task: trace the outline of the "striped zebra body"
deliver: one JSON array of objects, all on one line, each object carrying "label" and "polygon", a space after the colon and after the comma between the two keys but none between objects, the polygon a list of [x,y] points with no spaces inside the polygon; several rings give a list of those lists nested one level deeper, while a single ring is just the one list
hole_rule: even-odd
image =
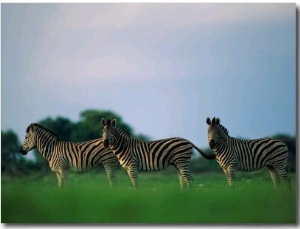
[{"label": "striped zebra body", "polygon": [[226,128],[220,124],[220,119],[213,118],[211,122],[209,118],[207,118],[208,130],[208,141],[211,149],[213,149],[216,155],[216,159],[220,166],[223,170],[227,178],[229,185],[233,186],[236,174],[236,170],[247,171],[252,171],[260,169],[266,166],[269,170],[274,185],[277,186],[280,181],[280,176],[290,187],[290,178],[287,169],[288,148],[287,148],[286,144],[279,140],[268,138],[264,138],[249,140],[243,140],[235,138],[229,136]]},{"label": "striped zebra body", "polygon": [[215,159],[215,155],[205,155],[202,151],[189,141],[185,139],[176,137],[148,142],[130,138],[129,134],[125,132],[121,129],[115,126],[115,120],[111,121],[112,120],[102,120],[102,125],[104,126],[103,133],[103,139],[104,147],[109,147],[117,157],[122,167],[126,169],[133,185],[136,189],[138,186],[138,170],[153,171],[163,170],[164,169],[171,165],[176,167],[178,171],[181,188],[190,187],[193,179],[188,167],[192,156],[192,148],[196,148],[206,159]]},{"label": "striped zebra body", "polygon": [[[157,171],[162,170],[173,164],[176,157],[182,157],[181,153],[184,152],[186,157],[189,163],[192,153],[192,147],[190,142],[185,139],[181,138],[171,138],[153,141],[148,142],[136,140],[131,138],[125,139],[125,137],[122,142],[124,144],[127,139],[128,143],[129,147],[125,151],[122,145],[114,145],[113,143],[111,149],[116,152],[115,154],[118,158],[122,167],[126,168],[134,161],[138,161],[138,170],[151,171]],[[123,149],[122,152],[118,151],[119,147]]]},{"label": "striped zebra body", "polygon": [[103,146],[102,139],[100,138],[84,142],[76,143],[59,141],[58,135],[38,124],[31,124],[27,129],[27,133],[23,144],[21,147],[20,152],[24,155],[35,147],[49,163],[51,170],[56,173],[59,187],[67,181],[67,176],[70,169],[82,172],[96,168],[101,164],[103,164],[107,174],[110,185],[112,186],[116,184],[116,179],[115,172],[118,161],[114,154],[109,150],[105,149]]}]

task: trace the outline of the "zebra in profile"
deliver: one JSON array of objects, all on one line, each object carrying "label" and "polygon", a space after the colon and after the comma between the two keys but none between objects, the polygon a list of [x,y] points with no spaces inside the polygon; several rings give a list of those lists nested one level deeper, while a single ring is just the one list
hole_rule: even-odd
[{"label": "zebra in profile", "polygon": [[43,157],[47,160],[52,171],[56,173],[58,181],[58,186],[61,187],[63,183],[67,183],[67,177],[68,173],[71,168],[81,172],[90,170],[96,168],[102,163],[106,171],[109,182],[111,187],[116,185],[116,179],[115,172],[118,160],[112,152],[112,151],[104,148],[102,142],[101,138],[79,143],[65,142],[59,140],[58,135],[38,124],[34,123],[27,127],[25,139],[20,149],[21,155],[26,155],[31,149],[37,148]]},{"label": "zebra in profile", "polygon": [[126,169],[128,174],[135,189],[138,189],[138,170],[155,171],[162,170],[166,168],[170,165],[174,166],[178,171],[179,178],[181,189],[187,187],[191,187],[192,179],[193,179],[188,167],[191,159],[192,152],[192,148],[195,148],[205,158],[209,160],[215,159],[215,154],[208,155],[203,152],[191,142],[185,139],[177,137],[147,142],[131,138],[127,132],[116,126],[116,118],[112,122],[110,119],[106,121],[102,118],[103,132],[103,144],[105,148],[111,147],[110,148],[119,160],[121,166]]},{"label": "zebra in profile", "polygon": [[214,117],[211,122],[210,118],[205,119],[208,126],[208,142],[211,149],[215,152],[217,161],[224,172],[227,178],[229,186],[233,186],[236,174],[236,170],[247,171],[252,171],[260,169],[265,166],[269,169],[270,176],[276,188],[280,184],[280,176],[286,184],[290,187],[290,177],[287,168],[288,149],[285,143],[279,140],[268,138],[264,138],[249,140],[243,140],[235,138],[229,136],[226,128],[220,124],[220,119]]}]

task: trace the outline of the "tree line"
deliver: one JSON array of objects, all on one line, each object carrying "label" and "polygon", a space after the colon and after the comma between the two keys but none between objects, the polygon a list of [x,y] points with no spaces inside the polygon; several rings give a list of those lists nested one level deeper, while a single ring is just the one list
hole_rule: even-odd
[{"label": "tree line", "polygon": [[[118,126],[129,132],[132,137],[142,140],[149,141],[150,139],[147,135],[134,133],[133,128],[122,120],[121,116],[111,111],[93,110],[86,110],[80,113],[80,118],[78,122],[73,122],[67,118],[59,116],[55,118],[47,117],[37,122],[37,123],[58,134],[60,141],[80,142],[101,137],[102,127],[100,120],[103,118],[110,119],[116,118],[118,121]],[[12,130],[8,130],[6,131],[1,131],[1,170],[2,174],[6,174],[12,176],[20,176],[32,174],[38,172],[42,175],[51,171],[50,170],[48,163],[40,154],[37,150],[34,150],[34,154],[35,160],[33,161],[28,159],[20,154],[19,151],[21,144],[16,133]],[[271,137],[281,140],[287,144],[290,153],[288,161],[290,171],[294,172],[296,168],[296,141],[295,137],[283,134],[277,134]],[[192,172],[215,171],[220,168],[217,163],[213,164],[207,162],[201,158],[192,159],[191,168]],[[212,153],[212,151],[208,148],[203,150],[208,153]]]}]

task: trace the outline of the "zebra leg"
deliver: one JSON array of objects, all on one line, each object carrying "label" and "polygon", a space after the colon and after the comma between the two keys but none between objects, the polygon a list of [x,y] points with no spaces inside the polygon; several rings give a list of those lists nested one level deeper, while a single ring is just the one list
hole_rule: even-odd
[{"label": "zebra leg", "polygon": [[179,171],[178,174],[178,175],[180,183],[181,190],[183,190],[186,186],[186,184],[183,177],[181,175]]},{"label": "zebra leg", "polygon": [[229,181],[229,180],[227,168],[223,168],[223,171],[226,177],[228,183],[230,186]]},{"label": "zebra leg", "polygon": [[138,172],[137,165],[135,164],[130,165],[127,169],[127,172],[135,189],[137,190],[138,188]]},{"label": "zebra leg", "polygon": [[236,168],[233,166],[228,166],[226,170],[226,173],[225,173],[227,177],[228,183],[230,187],[235,187],[235,181],[234,183],[236,174]]},{"label": "zebra leg", "polygon": [[116,166],[114,165],[104,164],[104,167],[106,171],[109,182],[111,187],[112,187],[116,186],[117,182],[115,173],[116,169]]},{"label": "zebra leg", "polygon": [[58,181],[59,188],[63,187],[62,186],[62,185],[66,185],[68,182],[67,183],[68,179],[68,172],[67,170],[59,169],[57,173],[56,172]]},{"label": "zebra leg", "polygon": [[283,180],[286,185],[290,188],[291,188],[291,181],[288,171],[287,167],[275,167],[275,168],[277,171],[279,175]]},{"label": "zebra leg", "polygon": [[275,187],[278,187],[280,183],[280,180],[279,175],[276,169],[272,166],[271,165],[267,165],[267,167],[269,171],[271,178]]},{"label": "zebra leg", "polygon": [[58,172],[56,172],[57,179],[58,181],[58,185],[60,189],[62,185],[62,178],[60,173]]},{"label": "zebra leg", "polygon": [[186,187],[190,188],[192,187],[192,183],[193,179],[188,168],[188,166],[184,165],[176,164],[178,165],[174,165],[177,167],[179,173],[179,177],[181,188],[182,189],[184,189]]}]

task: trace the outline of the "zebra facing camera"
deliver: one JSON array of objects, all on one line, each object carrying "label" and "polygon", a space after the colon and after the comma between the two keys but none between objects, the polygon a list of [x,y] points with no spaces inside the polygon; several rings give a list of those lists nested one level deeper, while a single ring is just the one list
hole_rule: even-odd
[{"label": "zebra facing camera", "polygon": [[106,138],[103,142],[104,147],[107,148],[109,147],[109,140],[107,139]]}]

